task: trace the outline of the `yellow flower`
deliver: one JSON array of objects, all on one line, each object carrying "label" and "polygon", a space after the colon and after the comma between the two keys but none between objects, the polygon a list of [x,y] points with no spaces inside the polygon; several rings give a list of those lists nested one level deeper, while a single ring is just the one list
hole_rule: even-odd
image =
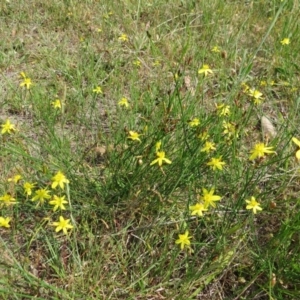
[{"label": "yellow flower", "polygon": [[69,181],[64,174],[60,171],[58,171],[55,176],[52,177],[52,186],[51,184],[52,189],[54,189],[58,186],[60,186],[61,189],[64,189],[64,184],[68,184],[69,182]]},{"label": "yellow flower", "polygon": [[252,209],[254,214],[256,214],[258,210],[260,211],[263,209],[259,206],[261,205],[256,201],[255,196],[254,198],[252,195],[251,200],[245,200],[248,205],[247,204],[246,209],[250,210],[251,209]]},{"label": "yellow flower", "polygon": [[228,135],[228,137],[232,137],[233,136],[238,137],[238,135],[236,131],[236,126],[233,124],[229,122],[223,121],[223,124],[222,124],[224,131],[223,129],[223,134],[226,135]]},{"label": "yellow flower", "polygon": [[103,94],[102,89],[100,86],[97,86],[97,87],[93,89],[93,92],[97,94]]},{"label": "yellow flower", "polygon": [[59,207],[62,210],[66,210],[65,206],[63,205],[69,203],[65,200],[65,196],[59,197],[55,195],[53,196],[53,200],[49,201],[50,206],[51,205],[54,205],[53,211],[56,211]]},{"label": "yellow flower", "polygon": [[201,150],[201,152],[205,152],[208,153],[214,150],[216,150],[215,145],[213,142],[207,141],[206,140],[205,145]]},{"label": "yellow flower", "polygon": [[223,165],[227,164],[226,163],[222,161],[222,157],[218,157],[220,158],[213,158],[206,164],[209,166],[214,170],[219,169],[219,170],[223,170]]},{"label": "yellow flower", "polygon": [[214,46],[211,50],[211,52],[218,53],[220,52],[220,50],[218,46]]},{"label": "yellow flower", "polygon": [[128,40],[128,36],[125,34],[121,34],[122,35],[118,38],[120,41],[127,42]]},{"label": "yellow flower", "polygon": [[292,92],[297,92],[298,90],[298,88],[297,87],[293,87],[289,90]]},{"label": "yellow flower", "polygon": [[204,201],[204,206],[205,208],[209,208],[209,206],[211,206],[215,208],[216,206],[215,202],[221,200],[221,197],[217,195],[214,195],[214,188],[212,188],[209,192],[207,189],[203,188],[202,190],[204,195],[200,196],[200,200]]},{"label": "yellow flower", "polygon": [[118,103],[119,106],[123,106],[127,108],[129,107],[129,104],[127,98],[124,97],[122,98],[121,99]]},{"label": "yellow flower", "polygon": [[141,62],[139,60],[135,60],[134,62],[133,60],[133,65],[134,65],[138,67],[142,66],[141,65]]},{"label": "yellow flower", "polygon": [[103,15],[103,16],[105,19],[109,19],[111,15],[112,16],[114,13],[111,11],[109,11],[109,12]]},{"label": "yellow flower", "polygon": [[55,232],[59,232],[59,231],[63,230],[64,234],[68,235],[67,234],[67,230],[69,229],[72,229],[73,227],[70,223],[69,225],[70,219],[64,219],[63,216],[60,216],[58,222],[53,222],[52,226],[56,226]]},{"label": "yellow flower", "polygon": [[283,45],[289,45],[290,43],[290,39],[289,38],[285,38],[279,42]]},{"label": "yellow flower", "polygon": [[159,60],[155,60],[153,64],[151,65],[154,66],[160,66],[161,64]]},{"label": "yellow flower", "polygon": [[189,232],[186,230],[184,234],[179,234],[179,240],[178,238],[175,242],[176,244],[180,244],[181,251],[182,250],[183,250],[185,246],[190,247],[191,241],[190,243],[191,236],[189,236]]},{"label": "yellow flower", "polygon": [[0,197],[0,208],[3,205],[9,206],[17,203],[16,202],[15,200],[17,200],[11,196],[11,195],[7,193],[5,194],[4,195]]},{"label": "yellow flower", "polygon": [[141,142],[140,138],[138,138],[142,135],[134,131],[129,131],[129,134],[128,139],[130,139],[134,141],[138,141]]},{"label": "yellow flower", "polygon": [[199,134],[198,138],[199,138],[203,141],[207,140],[210,136],[208,132],[209,131],[205,131],[203,132],[200,134]]},{"label": "yellow flower", "polygon": [[168,159],[165,156],[165,152],[163,151],[158,151],[156,152],[157,158],[158,159],[153,160],[150,164],[150,166],[156,164],[157,162],[159,166],[162,166],[163,161],[164,162],[168,164],[169,164],[173,163]]},{"label": "yellow flower", "polygon": [[300,142],[297,138],[293,137],[292,140],[299,148],[296,152],[296,153],[295,155],[298,162],[300,161]]},{"label": "yellow flower", "polygon": [[179,73],[177,71],[174,75],[174,80],[177,81],[178,81],[179,77]]},{"label": "yellow flower", "polygon": [[18,174],[18,175],[13,176],[12,178],[8,178],[8,182],[12,182],[17,183],[21,180],[22,176]]},{"label": "yellow flower", "polygon": [[205,208],[204,204],[200,203],[197,203],[197,204],[190,206],[189,205],[189,210],[191,210],[191,215],[194,215],[203,216],[203,211],[207,211],[209,209]]},{"label": "yellow flower", "polygon": [[62,105],[61,106],[61,101],[58,99],[57,99],[53,101],[52,100],[51,104],[53,108],[56,108],[61,109]]},{"label": "yellow flower", "polygon": [[28,197],[29,196],[32,194],[32,190],[35,186],[36,183],[32,183],[26,182],[23,184],[24,191],[25,189],[25,193]]},{"label": "yellow flower", "polygon": [[0,227],[2,227],[9,228],[10,226],[9,222],[11,221],[11,218],[7,217],[7,218],[0,217]]},{"label": "yellow flower", "polygon": [[195,118],[189,122],[189,126],[192,127],[196,127],[200,125],[200,120],[197,118]]},{"label": "yellow flower", "polygon": [[248,91],[248,95],[252,97],[253,97],[254,101],[254,103],[258,105],[259,104],[261,103],[263,99],[262,96],[263,94],[259,91],[255,89],[251,89]]},{"label": "yellow flower", "polygon": [[249,91],[250,87],[244,82],[242,82],[241,85],[243,89],[244,94],[245,93]]},{"label": "yellow flower", "polygon": [[259,143],[254,146],[255,147],[251,150],[251,154],[249,158],[251,160],[255,160],[253,159],[264,157],[266,153],[267,154],[275,153],[275,151],[271,150],[274,148],[272,147],[267,147],[263,144],[265,143]]},{"label": "yellow flower", "polygon": [[219,104],[215,104],[217,111],[218,116],[229,116],[230,114],[230,107],[229,105],[221,104],[217,105]]},{"label": "yellow flower", "polygon": [[31,79],[26,76],[24,72],[21,72],[20,74],[23,79],[24,80],[20,83],[20,87],[26,86],[27,90],[31,88],[30,87],[32,84]]},{"label": "yellow flower", "polygon": [[209,65],[205,64],[198,70],[198,74],[204,74],[205,78],[208,74],[213,74],[213,72],[210,68]]},{"label": "yellow flower", "polygon": [[35,191],[35,195],[32,199],[32,201],[39,201],[39,203],[43,204],[45,200],[45,199],[49,199],[52,197],[49,195],[49,191],[46,189],[39,189]]},{"label": "yellow flower", "polygon": [[2,127],[1,134],[5,134],[6,133],[10,134],[16,131],[15,126],[15,125],[11,123],[9,119],[7,119],[5,123],[0,126]]}]

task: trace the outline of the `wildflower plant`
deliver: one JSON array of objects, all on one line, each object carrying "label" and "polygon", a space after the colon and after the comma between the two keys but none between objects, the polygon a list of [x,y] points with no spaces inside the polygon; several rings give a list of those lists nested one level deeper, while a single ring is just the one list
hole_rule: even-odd
[{"label": "wildflower plant", "polygon": [[[298,68],[300,41],[297,8],[289,1],[259,1],[251,1],[251,6],[239,1],[201,1],[154,1],[108,1],[102,6],[93,1],[72,1],[72,5],[62,5],[59,0],[44,7],[36,0],[19,10],[19,1],[1,1],[2,50],[1,137],[0,233],[1,237],[1,297],[14,299],[59,297],[65,299],[163,298],[168,299],[222,298],[235,299],[249,298],[300,299],[299,276],[300,247],[297,242],[300,228],[298,195],[300,150],[299,133]],[[261,121],[264,117],[274,119],[274,133],[266,137]],[[105,270],[105,276],[99,276],[99,270]],[[30,69],[17,77],[25,67]],[[46,26],[32,26],[46,22]]]}]

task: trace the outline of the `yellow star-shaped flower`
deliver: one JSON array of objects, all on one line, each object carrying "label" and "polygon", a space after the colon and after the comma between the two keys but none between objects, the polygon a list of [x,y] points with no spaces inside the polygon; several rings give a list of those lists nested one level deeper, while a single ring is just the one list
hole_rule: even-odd
[{"label": "yellow star-shaped flower", "polygon": [[120,41],[127,42],[128,40],[128,36],[125,34],[121,34],[122,35],[118,38]]},{"label": "yellow star-shaped flower", "polygon": [[58,186],[62,189],[64,189],[64,184],[68,184],[69,182],[69,181],[64,174],[60,171],[58,171],[55,176],[52,177],[52,186],[51,184],[52,189],[54,189]]},{"label": "yellow star-shaped flower", "polygon": [[257,103],[257,105],[261,103],[263,99],[262,97],[263,95],[261,92],[255,89],[251,89],[248,91],[248,95],[252,97],[253,97],[254,100],[253,100],[256,105]]},{"label": "yellow star-shaped flower", "polygon": [[259,143],[254,146],[255,147],[251,150],[251,154],[249,158],[251,160],[253,160],[257,158],[261,158],[265,156],[265,154],[269,154],[274,153],[276,152],[272,150],[274,148],[272,147],[268,147],[263,144],[265,143]]},{"label": "yellow star-shaped flower", "polygon": [[20,74],[23,79],[24,80],[20,83],[20,87],[21,87],[25,86],[27,90],[31,88],[30,87],[32,84],[32,82],[30,78],[28,78],[24,72],[21,72]]},{"label": "yellow star-shaped flower", "polygon": [[256,201],[255,197],[252,196],[250,200],[245,200],[248,205],[247,204],[246,209],[250,210],[252,209],[254,214],[258,213],[257,212],[257,211],[261,211],[263,209],[259,206],[261,205]]},{"label": "yellow star-shaped flower", "polygon": [[198,74],[204,74],[205,78],[208,74],[213,74],[213,72],[210,68],[209,65],[205,64],[198,70]]},{"label": "yellow star-shaped flower", "polygon": [[32,201],[39,201],[38,206],[40,202],[42,205],[46,199],[50,199],[51,197],[49,193],[49,190],[45,189],[39,189],[35,191],[35,195],[32,199]]},{"label": "yellow star-shaped flower", "polygon": [[163,162],[168,163],[166,164],[171,164],[172,162],[168,159],[165,157],[165,152],[163,151],[158,151],[156,152],[157,158],[158,159],[153,160],[150,165],[154,165],[154,164],[158,163],[159,166],[162,166]]},{"label": "yellow star-shaped flower", "polygon": [[142,135],[134,131],[129,131],[129,134],[128,139],[130,139],[134,141],[138,141],[141,142],[140,138],[138,138]]},{"label": "yellow star-shaped flower", "polygon": [[10,134],[16,131],[15,125],[11,123],[9,119],[7,119],[5,123],[0,126],[2,127],[1,134]]},{"label": "yellow star-shaped flower", "polygon": [[97,86],[97,87],[93,89],[93,92],[97,94],[103,94],[102,88],[99,86]]},{"label": "yellow star-shaped flower", "polygon": [[189,236],[189,232],[186,230],[184,234],[179,234],[179,238],[175,241],[175,243],[180,245],[181,250],[183,250],[185,246],[190,247],[191,241],[190,243],[191,236]]},{"label": "yellow star-shaped flower", "polygon": [[208,141],[206,141],[205,144],[205,146],[199,151],[208,153],[214,150],[216,150],[215,145],[215,143]]},{"label": "yellow star-shaped flower", "polygon": [[58,99],[55,100],[51,102],[52,107],[57,109],[61,109],[62,105],[61,106],[61,101]]},{"label": "yellow star-shaped flower", "polygon": [[123,97],[118,103],[119,106],[123,106],[127,108],[129,107],[129,104],[127,98]]},{"label": "yellow star-shaped flower", "polygon": [[211,160],[206,164],[209,166],[214,170],[220,169],[218,170],[223,170],[223,165],[227,164],[226,163],[222,161],[222,157],[218,157],[220,158],[211,158]]},{"label": "yellow star-shaped flower", "polygon": [[209,208],[209,206],[211,206],[215,208],[216,206],[215,202],[221,200],[221,197],[217,195],[214,195],[214,191],[213,187],[209,192],[207,189],[203,188],[202,190],[204,195],[200,196],[200,200],[204,201],[204,206],[205,208]]},{"label": "yellow star-shaped flower", "polygon": [[9,228],[10,226],[9,221],[10,223],[11,219],[10,217],[5,217],[7,218],[0,217],[0,227],[2,227]]},{"label": "yellow star-shaped flower", "polygon": [[192,127],[196,127],[200,125],[200,120],[197,118],[195,118],[189,122],[189,126]]},{"label": "yellow star-shaped flower", "polygon": [[56,226],[55,232],[59,232],[59,231],[63,230],[64,234],[68,235],[67,234],[68,229],[72,229],[73,227],[70,223],[69,225],[70,219],[64,219],[63,216],[60,216],[58,222],[53,222],[52,226]]},{"label": "yellow star-shaped flower", "polygon": [[62,210],[66,210],[65,206],[63,205],[69,203],[65,200],[65,196],[59,197],[55,195],[53,196],[53,200],[49,201],[50,206],[51,205],[54,205],[53,211],[56,211],[59,207]]},{"label": "yellow star-shaped flower", "polygon": [[283,45],[289,45],[290,43],[290,39],[289,38],[285,38],[279,42]]},{"label": "yellow star-shaped flower", "polygon": [[203,203],[197,203],[197,204],[190,206],[189,205],[189,210],[191,210],[191,215],[194,215],[203,216],[203,211],[207,211],[209,209],[205,208],[205,207]]}]

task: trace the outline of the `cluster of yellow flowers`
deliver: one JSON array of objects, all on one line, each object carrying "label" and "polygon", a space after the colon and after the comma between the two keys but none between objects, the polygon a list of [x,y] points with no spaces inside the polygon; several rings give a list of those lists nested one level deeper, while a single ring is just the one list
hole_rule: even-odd
[{"label": "cluster of yellow flowers", "polygon": [[[215,208],[216,206],[216,202],[221,200],[221,196],[214,195],[214,187],[210,191],[204,188],[202,188],[203,194],[197,197],[201,200],[194,205],[189,206],[190,212],[191,210],[191,215],[196,216],[202,217],[204,212],[206,212],[210,207]],[[251,151],[251,154],[249,158],[251,160],[257,159],[257,158],[261,159],[267,154],[276,153],[272,149],[274,147],[268,147],[263,144],[265,143],[257,143]],[[184,234],[179,234],[179,236],[175,243],[180,245],[182,251],[186,247],[190,250],[191,241],[189,240],[193,237],[189,235],[189,231],[187,229]],[[254,214],[262,210],[261,204],[257,200],[254,196],[251,196],[250,199],[245,200],[246,204],[246,210],[252,210]],[[292,142],[298,146],[295,156],[298,162],[300,161],[300,142],[297,138],[293,137]]]},{"label": "cluster of yellow flowers", "polygon": [[[35,190],[37,184],[30,182],[26,181],[22,183],[22,177],[19,173],[10,178],[8,178],[8,182],[14,183],[14,192],[17,192],[16,187],[22,187],[23,190],[22,195],[23,193],[26,197],[25,201],[30,199],[32,201],[37,203],[36,207],[44,204],[46,200],[53,208],[54,213],[58,210],[62,211],[66,209],[65,205],[69,202],[65,200],[65,196],[62,196],[61,193],[50,195],[51,191],[47,187],[43,188],[39,188]],[[63,191],[65,187],[65,184],[69,184],[69,181],[64,174],[59,170],[51,179],[51,187],[53,191],[58,187]],[[71,230],[74,226],[70,224],[70,219],[65,219],[61,214],[58,221],[51,224],[51,225],[56,227],[55,231],[58,232],[62,230],[66,235],[69,228]],[[0,197],[0,208],[3,210],[13,205],[19,204],[18,202],[11,193],[6,193]],[[11,217],[6,217],[0,216],[0,227],[10,228]]]},{"label": "cluster of yellow flowers", "polygon": [[[54,192],[58,188],[61,190],[57,193],[51,194],[49,187],[37,188],[37,183],[25,181],[23,183],[22,175],[18,174],[8,179],[8,182],[12,183],[14,187],[10,187],[10,191],[0,196],[0,209],[2,210],[2,214],[9,212],[9,208],[23,200],[25,201],[30,200],[37,203],[36,207],[43,205],[47,200],[49,205],[53,207],[53,212],[66,210],[66,206],[68,202],[62,192],[69,183],[69,181],[61,171],[58,171],[51,179],[51,188]],[[73,224],[70,224],[70,219],[65,219],[61,214],[57,221],[50,224],[56,227],[54,231],[58,232],[62,230],[64,234],[67,234],[69,229],[73,228]],[[1,135],[11,135],[17,131],[16,127],[8,118],[1,126]],[[21,87],[25,87],[27,90],[31,88],[32,83],[31,79],[23,72],[20,73],[23,80],[20,84]],[[0,227],[10,228],[11,217],[5,216],[0,216]],[[50,104],[55,108],[61,108],[61,101],[57,99]],[[95,93],[102,93],[101,87],[96,87],[94,90]],[[19,201],[15,198],[17,194],[23,194],[24,198],[19,199]]]}]

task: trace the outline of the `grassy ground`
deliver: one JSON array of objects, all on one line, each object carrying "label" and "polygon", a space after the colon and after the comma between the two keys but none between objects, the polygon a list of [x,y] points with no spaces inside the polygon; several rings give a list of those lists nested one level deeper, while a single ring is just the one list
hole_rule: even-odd
[{"label": "grassy ground", "polygon": [[300,45],[298,0],[223,1],[219,0],[205,1],[154,0],[150,1],[73,1],[9,0],[0,2],[1,137],[0,234],[0,299],[276,299],[300,299],[299,235],[300,223],[299,204],[299,163],[295,156],[300,147],[299,112],[299,61]]}]

